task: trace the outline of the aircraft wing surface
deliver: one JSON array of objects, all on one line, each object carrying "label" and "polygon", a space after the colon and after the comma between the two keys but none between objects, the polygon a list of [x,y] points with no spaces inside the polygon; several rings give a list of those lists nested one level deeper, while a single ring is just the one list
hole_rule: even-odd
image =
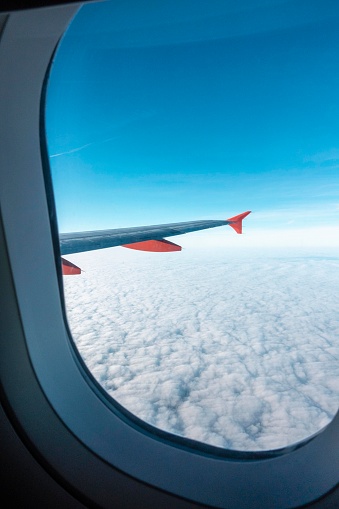
[{"label": "aircraft wing surface", "polygon": [[[59,234],[61,254],[64,255],[119,246],[140,250],[157,252],[180,251],[181,247],[164,239],[167,237],[176,236],[192,232],[226,225],[230,225],[237,233],[242,233],[242,220],[251,212],[248,211],[226,220],[202,220],[146,226],[135,227],[116,229],[79,232]],[[72,267],[77,267],[62,258],[64,274],[72,273],[81,273],[72,271]]]}]

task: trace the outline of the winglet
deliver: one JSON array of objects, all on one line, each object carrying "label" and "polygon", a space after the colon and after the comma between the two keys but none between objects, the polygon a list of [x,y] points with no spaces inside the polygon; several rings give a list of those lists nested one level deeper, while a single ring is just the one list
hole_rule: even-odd
[{"label": "winglet", "polygon": [[229,225],[239,234],[242,234],[242,221],[245,217],[251,213],[251,211],[248,211],[228,219],[226,220],[229,221]]}]

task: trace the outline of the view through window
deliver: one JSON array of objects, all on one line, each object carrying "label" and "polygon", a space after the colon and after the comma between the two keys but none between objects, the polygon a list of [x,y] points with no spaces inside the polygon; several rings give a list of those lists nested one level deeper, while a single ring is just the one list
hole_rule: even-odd
[{"label": "view through window", "polygon": [[103,2],[82,6],[57,49],[48,83],[46,110],[47,140],[60,232],[76,232],[214,219],[226,219],[251,209],[252,213],[243,221],[243,236],[226,226],[168,238],[183,247],[182,252],[154,253],[117,247],[65,256],[83,270],[82,274],[63,277],[68,320],[77,348],[95,378],[112,397],[142,420],[171,433],[223,448],[249,451],[281,448],[307,438],[327,425],[338,410],[339,386],[339,177],[339,71],[339,8],[333,2],[299,1],[182,1],[166,2]]}]

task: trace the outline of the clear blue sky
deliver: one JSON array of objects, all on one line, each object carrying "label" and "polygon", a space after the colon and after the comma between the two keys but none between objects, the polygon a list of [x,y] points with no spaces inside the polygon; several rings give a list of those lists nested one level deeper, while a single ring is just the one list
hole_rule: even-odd
[{"label": "clear blue sky", "polygon": [[260,230],[316,234],[315,228],[325,225],[331,239],[339,235],[339,6],[337,1],[284,1],[218,2],[183,1],[150,1],[140,7],[138,2],[105,2],[84,6],[75,18],[57,51],[48,86],[47,103],[47,139],[57,204],[60,231],[69,231],[108,228],[196,219],[225,218],[249,209],[253,211],[247,227]]}]

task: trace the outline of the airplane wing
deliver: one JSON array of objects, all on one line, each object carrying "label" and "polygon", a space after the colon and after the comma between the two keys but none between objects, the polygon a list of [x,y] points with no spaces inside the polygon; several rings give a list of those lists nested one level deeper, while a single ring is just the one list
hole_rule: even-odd
[{"label": "airplane wing", "polygon": [[[180,246],[164,239],[164,237],[168,237],[180,235],[192,232],[226,225],[230,225],[238,234],[242,234],[242,220],[251,212],[248,211],[226,220],[203,220],[175,223],[117,229],[80,232],[59,234],[61,254],[64,255],[119,246],[126,247],[132,249],[156,252],[160,252],[181,251]],[[81,269],[70,262],[62,258],[62,267],[64,275],[77,274],[81,274]]]}]

